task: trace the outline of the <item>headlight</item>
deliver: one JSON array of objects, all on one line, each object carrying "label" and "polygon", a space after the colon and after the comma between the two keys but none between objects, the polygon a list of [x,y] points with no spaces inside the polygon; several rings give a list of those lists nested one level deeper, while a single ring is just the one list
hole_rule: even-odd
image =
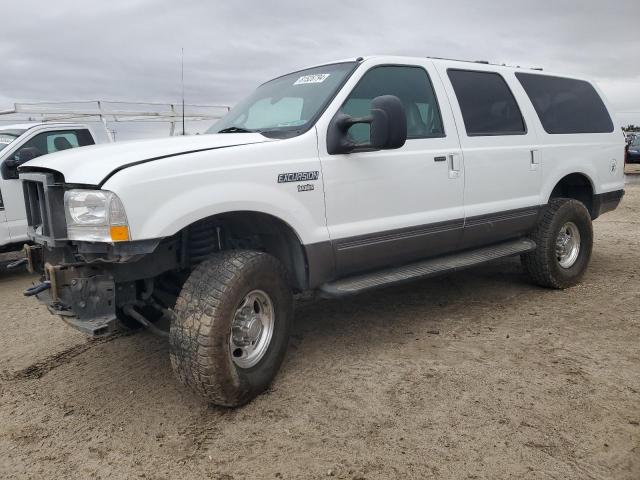
[{"label": "headlight", "polygon": [[130,240],[127,218],[121,201],[114,193],[102,190],[70,190],[65,192],[64,200],[67,225],[67,236],[71,240],[98,242],[113,242],[126,241]]}]

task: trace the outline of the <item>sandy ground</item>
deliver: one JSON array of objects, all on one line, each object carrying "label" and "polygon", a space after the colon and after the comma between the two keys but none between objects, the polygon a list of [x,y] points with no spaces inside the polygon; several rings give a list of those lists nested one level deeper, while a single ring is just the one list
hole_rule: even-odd
[{"label": "sandy ground", "polygon": [[625,167],[625,173],[630,174],[640,174],[640,164],[626,164]]},{"label": "sandy ground", "polygon": [[640,479],[640,185],[629,185],[621,208],[595,221],[596,240],[591,267],[582,285],[565,291],[542,290],[527,283],[517,262],[510,260],[465,272],[343,300],[308,300],[297,304],[297,321],[287,360],[272,389],[241,410],[210,408],[173,381],[166,342],[144,332],[103,341],[89,341],[20,293],[33,279],[25,273],[0,272],[0,478],[198,478],[229,479],[295,478],[598,479]]}]

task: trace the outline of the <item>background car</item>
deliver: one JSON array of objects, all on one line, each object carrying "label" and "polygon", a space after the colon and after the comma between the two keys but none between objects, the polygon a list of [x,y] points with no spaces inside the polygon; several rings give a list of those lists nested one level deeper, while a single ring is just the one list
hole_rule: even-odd
[{"label": "background car", "polygon": [[627,163],[640,163],[640,136],[636,134],[632,139],[628,146],[627,155]]}]

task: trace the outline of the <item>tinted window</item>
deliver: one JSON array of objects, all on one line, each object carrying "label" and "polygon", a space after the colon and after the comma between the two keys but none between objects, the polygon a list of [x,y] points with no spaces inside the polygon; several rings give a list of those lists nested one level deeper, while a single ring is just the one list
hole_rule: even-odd
[{"label": "tinted window", "polygon": [[20,164],[39,156],[77,147],[95,144],[88,130],[72,130],[70,131],[61,131],[45,132],[35,136],[24,144],[12,157]]},{"label": "tinted window", "polygon": [[[374,67],[366,73],[353,90],[341,108],[342,113],[357,117],[369,115],[371,102],[375,97],[383,95],[395,95],[401,100],[405,108],[407,120],[407,138],[417,138],[440,137],[445,136],[437,100],[430,79],[426,71],[419,67],[390,66]],[[369,124],[356,124],[350,128],[349,133],[353,140],[360,143],[369,141]]]},{"label": "tinted window", "polygon": [[518,72],[516,76],[529,97],[546,132],[552,134],[589,133],[608,133],[613,131],[614,127],[608,112],[601,98],[590,83],[581,80]]},{"label": "tinted window", "polygon": [[456,70],[448,70],[448,75],[453,87],[460,106],[466,130],[468,136],[503,135],[526,133],[525,125],[518,105],[511,91],[502,76],[496,73],[488,72]]}]

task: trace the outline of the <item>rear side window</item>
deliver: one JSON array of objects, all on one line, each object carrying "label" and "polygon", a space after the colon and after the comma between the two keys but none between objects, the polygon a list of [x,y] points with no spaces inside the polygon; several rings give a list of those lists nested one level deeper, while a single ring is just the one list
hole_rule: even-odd
[{"label": "rear side window", "polygon": [[550,134],[597,133],[611,133],[614,129],[611,118],[601,98],[591,84],[587,81],[543,75],[517,72],[516,76],[529,97],[546,132]]},{"label": "rear side window", "polygon": [[520,109],[511,91],[502,76],[497,73],[449,69],[448,75],[459,103],[468,136],[480,136],[503,135],[526,134],[526,127]]}]

